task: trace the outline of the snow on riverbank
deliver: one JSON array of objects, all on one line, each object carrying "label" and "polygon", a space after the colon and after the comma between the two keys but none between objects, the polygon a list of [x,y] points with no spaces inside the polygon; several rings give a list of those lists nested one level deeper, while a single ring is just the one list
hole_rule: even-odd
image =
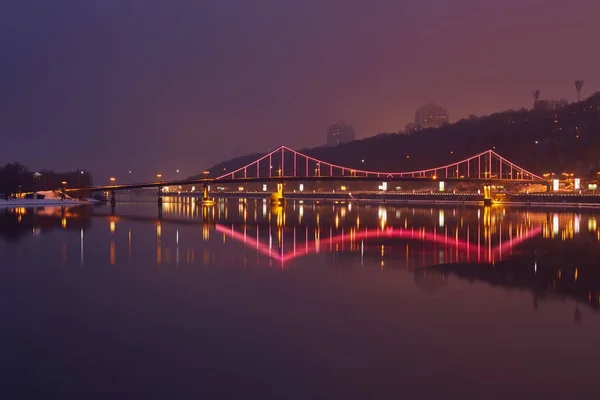
[{"label": "snow on riverbank", "polygon": [[0,199],[0,208],[25,207],[59,206],[71,206],[96,203],[97,201],[93,199],[81,200],[72,199],[70,198],[62,199],[51,192],[39,192],[47,197],[43,199],[28,199],[20,198],[7,200]]}]

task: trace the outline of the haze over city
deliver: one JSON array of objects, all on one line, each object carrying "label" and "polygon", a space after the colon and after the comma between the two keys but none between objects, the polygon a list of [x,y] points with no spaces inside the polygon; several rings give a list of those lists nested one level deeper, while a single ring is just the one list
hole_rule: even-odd
[{"label": "haze over city", "polygon": [[0,336],[0,399],[285,399],[388,399],[585,400],[597,397],[600,321],[600,187],[600,0],[16,0],[3,2],[0,12],[0,301],[2,324]]},{"label": "haze over city", "polygon": [[562,1],[508,0],[501,2],[469,0],[361,1],[346,0],[258,1],[234,0],[228,1],[28,0],[3,5],[0,15],[0,39],[2,87],[0,91],[0,159],[39,168],[73,170],[78,167],[91,170],[98,182],[133,171],[136,179],[151,179],[158,171],[173,179],[178,168],[183,178],[232,156],[269,150],[283,143],[296,149],[324,144],[327,126],[342,118],[354,123],[358,138],[399,130],[413,120],[416,108],[433,101],[447,107],[451,122],[470,116],[532,106],[531,90],[539,87],[543,98],[564,98],[575,101],[574,79],[585,79],[584,97],[600,89],[600,55],[597,51],[599,3],[593,0]]}]

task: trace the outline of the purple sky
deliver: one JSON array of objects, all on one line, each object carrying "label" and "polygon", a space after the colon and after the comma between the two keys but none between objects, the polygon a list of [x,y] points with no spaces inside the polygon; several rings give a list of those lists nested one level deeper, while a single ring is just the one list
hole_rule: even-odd
[{"label": "purple sky", "polygon": [[281,144],[296,148],[325,144],[325,128],[340,117],[354,123],[359,137],[395,131],[413,119],[415,108],[432,100],[448,108],[452,122],[466,116],[531,106],[531,91],[539,87],[542,98],[575,98],[574,79],[585,79],[584,96],[600,90],[599,0],[193,0],[17,0],[0,5],[0,163],[18,160],[34,168],[73,169],[79,167],[91,170],[100,184],[113,174],[121,181],[149,179],[161,171],[166,178],[175,178],[178,167],[186,177],[218,161],[250,152],[270,150]]}]

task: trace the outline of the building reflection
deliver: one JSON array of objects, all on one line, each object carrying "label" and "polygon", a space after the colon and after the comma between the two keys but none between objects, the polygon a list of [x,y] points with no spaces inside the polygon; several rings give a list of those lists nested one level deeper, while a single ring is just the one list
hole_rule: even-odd
[{"label": "building reflection", "polygon": [[77,206],[75,207],[48,207],[26,208],[21,207],[0,209],[0,239],[12,241],[18,241],[22,239],[33,235],[36,236],[59,229],[79,232],[83,229],[91,226],[92,220],[92,210],[88,207]]},{"label": "building reflection", "polygon": [[[561,300],[566,299],[576,300],[576,304],[585,304],[597,311],[600,309],[600,269],[596,263],[582,264],[580,259],[578,264],[564,264],[567,254],[562,257],[558,254],[554,254],[553,257],[545,257],[541,260],[531,260],[529,256],[520,257],[493,264],[450,264],[438,265],[415,270],[415,280],[422,281],[426,276],[436,275],[446,277],[452,276],[472,282],[480,281],[491,285],[509,289],[519,289],[531,291],[533,308],[538,309],[540,302],[555,299]],[[580,320],[580,313],[575,312],[575,318]]]}]

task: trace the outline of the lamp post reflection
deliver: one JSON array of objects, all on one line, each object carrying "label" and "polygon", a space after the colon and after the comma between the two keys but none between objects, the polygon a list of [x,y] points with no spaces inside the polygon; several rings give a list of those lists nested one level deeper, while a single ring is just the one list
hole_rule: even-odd
[{"label": "lamp post reflection", "polygon": [[[201,224],[201,235],[203,246],[202,259],[213,265],[218,254],[213,247],[215,242],[213,232],[217,232],[217,241],[225,252],[229,252],[235,242],[244,243],[244,250],[239,262],[247,265],[256,260],[257,265],[271,265],[286,269],[301,265],[300,258],[320,253],[332,258],[336,273],[343,273],[346,257],[359,256],[363,265],[368,266],[370,260],[375,259],[379,268],[413,270],[439,264],[455,263],[456,265],[480,263],[479,271],[486,271],[487,265],[497,268],[518,258],[523,252],[519,246],[539,235],[541,240],[570,241],[584,236],[589,240],[600,241],[596,214],[579,211],[577,213],[510,210],[495,206],[477,210],[456,208],[389,206],[349,205],[340,203],[335,205],[291,203],[286,207],[269,207],[261,200],[240,201],[221,202],[217,217],[214,209],[205,209],[199,214],[190,214],[191,201],[165,208],[164,223],[198,219]],[[193,245],[187,246],[181,239],[184,231],[172,232],[177,239],[169,250],[168,240],[162,241],[162,223],[156,223],[156,265],[167,265],[172,262],[186,263],[193,258]],[[550,289],[557,290],[566,279],[577,285],[583,285],[590,280],[586,268],[580,267],[559,271],[551,279],[541,267],[526,269],[536,279],[550,279]],[[595,288],[591,288],[587,304],[597,303],[598,294]],[[292,212],[292,225],[288,226],[285,221]],[[112,219],[110,231],[114,233],[116,219]],[[114,248],[111,248],[111,259],[116,260]],[[579,229],[582,224],[589,229]],[[264,206],[265,214],[259,212]]]}]

